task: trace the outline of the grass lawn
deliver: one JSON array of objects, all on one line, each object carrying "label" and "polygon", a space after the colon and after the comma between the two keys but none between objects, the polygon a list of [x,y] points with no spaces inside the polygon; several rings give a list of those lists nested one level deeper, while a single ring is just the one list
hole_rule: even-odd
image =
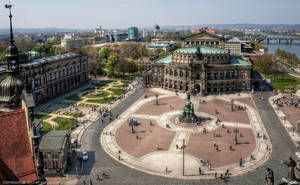
[{"label": "grass lawn", "polygon": [[280,63],[288,68],[292,68],[293,66],[287,63],[282,62],[278,62]]},{"label": "grass lawn", "polygon": [[77,125],[78,121],[77,119],[67,118],[59,117],[57,117],[53,119],[52,120],[58,123],[59,127],[58,126],[57,130],[68,130],[74,126]]},{"label": "grass lawn", "polygon": [[273,87],[281,92],[282,92],[286,89],[289,89],[293,91],[293,93],[295,93],[297,89],[296,90],[296,86],[300,84],[300,79],[289,75],[288,74],[285,74],[281,75],[263,75],[267,78],[271,79],[271,83]]},{"label": "grass lawn", "polygon": [[122,89],[118,88],[120,89],[114,88],[109,88],[108,90],[114,93],[114,95],[117,95],[118,96],[124,93],[125,91],[125,89]]},{"label": "grass lawn", "polygon": [[75,117],[74,118],[84,117],[85,116],[82,112],[78,113],[66,112],[64,112],[63,115]]},{"label": "grass lawn", "polygon": [[48,115],[44,115],[36,114],[34,116],[35,119],[40,119],[44,120],[49,118],[52,116]]},{"label": "grass lawn", "polygon": [[91,99],[86,101],[92,103],[97,103],[104,104],[109,103],[115,99],[115,97],[107,97],[109,98],[95,99]]},{"label": "grass lawn", "polygon": [[98,93],[100,94],[98,95],[89,95],[89,93],[84,93],[84,95],[82,96],[89,98],[97,98],[106,97],[110,94],[108,92],[104,91],[99,91],[97,92],[102,92],[103,94]]},{"label": "grass lawn", "polygon": [[42,131],[46,131],[53,130],[52,125],[47,122],[42,122],[42,127],[43,125]]},{"label": "grass lawn", "polygon": [[130,81],[128,80],[121,80],[121,81],[124,86],[128,86],[128,85]]},{"label": "grass lawn", "polygon": [[84,99],[82,98],[81,98],[76,94],[74,94],[66,98],[66,100],[76,101],[80,101]]}]

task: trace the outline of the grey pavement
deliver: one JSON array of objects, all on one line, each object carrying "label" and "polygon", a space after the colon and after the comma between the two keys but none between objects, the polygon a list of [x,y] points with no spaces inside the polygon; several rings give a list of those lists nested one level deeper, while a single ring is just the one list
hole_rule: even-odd
[{"label": "grey pavement", "polygon": [[[168,178],[160,176],[150,175],[130,168],[116,161],[106,154],[106,153],[101,147],[99,138],[103,128],[109,123],[109,119],[107,116],[104,120],[104,125],[99,121],[97,121],[89,127],[83,135],[81,140],[82,148],[89,152],[89,160],[83,163],[84,168],[83,172],[83,176],[79,179],[78,184],[82,185],[84,179],[88,184],[92,178],[93,184],[163,184],[203,184],[212,185],[217,184],[224,185],[222,184],[243,185],[255,185],[266,184],[264,179],[266,173],[265,168],[270,166],[274,171],[276,185],[281,182],[281,178],[287,176],[287,167],[280,162],[280,160],[287,160],[290,156],[295,157],[296,148],[280,122],[268,101],[268,97],[272,95],[270,92],[264,92],[263,94],[264,100],[259,99],[262,96],[254,96],[254,99],[266,129],[270,137],[273,148],[272,158],[262,166],[247,174],[230,178],[226,182],[220,179],[214,180],[187,180]],[[124,101],[114,108],[112,111],[114,115],[119,115],[135,102],[139,97],[143,95],[146,90],[147,89],[137,88],[136,92],[130,96]],[[97,175],[101,175],[104,171],[109,176],[101,181],[97,181]]]}]

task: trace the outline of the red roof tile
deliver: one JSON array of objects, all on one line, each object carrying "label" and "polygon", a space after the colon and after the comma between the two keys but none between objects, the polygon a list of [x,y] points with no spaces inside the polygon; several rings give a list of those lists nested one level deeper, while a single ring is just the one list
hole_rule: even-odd
[{"label": "red roof tile", "polygon": [[37,177],[33,161],[33,155],[31,149],[29,138],[28,131],[25,114],[24,110],[16,110],[18,111],[13,111],[0,113],[0,157],[1,159],[20,181],[36,181]]}]

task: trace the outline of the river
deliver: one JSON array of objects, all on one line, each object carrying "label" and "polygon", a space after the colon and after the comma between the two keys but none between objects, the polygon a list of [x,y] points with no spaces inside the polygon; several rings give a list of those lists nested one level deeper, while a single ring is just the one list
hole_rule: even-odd
[{"label": "river", "polygon": [[[278,44],[277,41],[273,40],[269,42],[269,45],[266,45],[264,41],[260,43],[264,46],[267,47],[268,47],[268,52],[274,54],[278,48],[282,50],[289,51],[287,52],[295,53],[300,60],[300,41],[293,41],[292,45],[288,45],[285,41],[281,41],[281,44]],[[267,35],[270,37],[277,37],[284,38],[288,36],[274,35]]]}]

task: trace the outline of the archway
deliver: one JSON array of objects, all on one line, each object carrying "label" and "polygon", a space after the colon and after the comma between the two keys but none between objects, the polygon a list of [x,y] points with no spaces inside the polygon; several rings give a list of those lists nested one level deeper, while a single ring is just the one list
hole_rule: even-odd
[{"label": "archway", "polygon": [[199,84],[196,84],[195,87],[195,93],[198,93],[196,94],[200,93],[201,88]]},{"label": "archway", "polygon": [[260,90],[261,88],[259,81],[255,81],[254,84],[254,90]]}]

